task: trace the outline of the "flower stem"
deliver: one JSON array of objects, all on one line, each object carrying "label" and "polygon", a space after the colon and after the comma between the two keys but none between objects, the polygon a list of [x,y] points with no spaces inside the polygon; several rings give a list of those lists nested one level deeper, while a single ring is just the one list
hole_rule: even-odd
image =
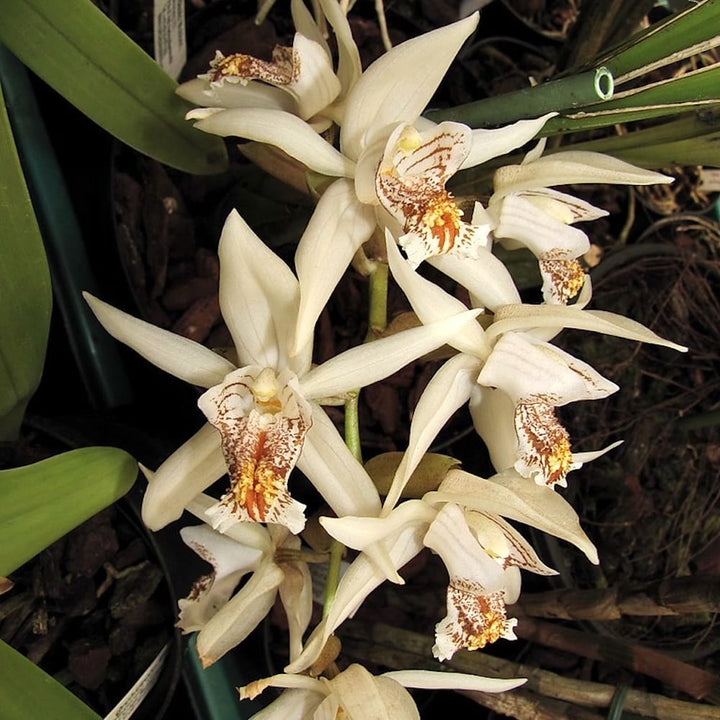
[{"label": "flower stem", "polygon": [[345,548],[343,544],[333,538],[331,539],[330,552],[323,603],[323,620],[327,617],[332,606],[336,593],[340,578],[340,567]]},{"label": "flower stem", "polygon": [[[330,547],[330,555],[328,566],[323,605],[323,618],[327,617],[333,602],[336,592],[340,577],[340,567],[345,548],[343,544],[332,537]],[[345,406],[345,442],[355,458],[362,463],[362,459],[358,415],[358,407],[359,391],[349,391]]]},{"label": "flower stem", "polygon": [[[370,276],[369,293],[369,331],[364,342],[369,342],[374,338],[376,333],[382,332],[387,326],[387,297],[389,272],[387,262],[377,262]],[[357,460],[362,463],[362,454],[358,414],[359,390],[349,391],[345,404],[345,443]],[[332,538],[330,548],[330,556],[324,595],[323,618],[327,617],[335,596],[340,577],[340,567],[345,548],[341,543]]]},{"label": "flower stem", "polygon": [[367,340],[372,338],[374,334],[379,333],[385,330],[387,326],[387,300],[389,271],[387,262],[377,262],[369,278],[369,331]]},{"label": "flower stem", "polygon": [[355,458],[362,463],[362,456],[358,414],[359,394],[359,390],[353,390],[348,393],[345,403],[345,442]]}]

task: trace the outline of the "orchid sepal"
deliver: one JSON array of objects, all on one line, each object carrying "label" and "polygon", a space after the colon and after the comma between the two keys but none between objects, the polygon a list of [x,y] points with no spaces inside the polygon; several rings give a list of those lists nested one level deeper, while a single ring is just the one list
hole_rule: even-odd
[{"label": "orchid sepal", "polygon": [[83,296],[100,323],[111,336],[130,347],[143,357],[163,370],[188,383],[202,387],[209,387],[219,382],[235,366],[206,347],[189,339],[162,329],[152,324],[134,317],[100,300],[89,293],[84,291]]},{"label": "orchid sepal", "polygon": [[338,177],[352,177],[354,173],[354,162],[340,153],[322,138],[305,122],[295,115],[278,110],[259,108],[232,108],[197,121],[195,125],[199,130],[224,137],[237,137],[273,145],[279,148],[311,169],[321,174]]}]

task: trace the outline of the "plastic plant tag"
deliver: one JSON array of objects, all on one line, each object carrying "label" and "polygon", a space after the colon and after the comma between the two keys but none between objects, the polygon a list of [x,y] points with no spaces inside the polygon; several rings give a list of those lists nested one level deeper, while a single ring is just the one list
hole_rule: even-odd
[{"label": "plastic plant tag", "polygon": [[113,709],[105,716],[104,720],[126,720],[131,717],[145,698],[156,684],[168,654],[169,650],[169,644],[166,644],[157,656],[140,677],[133,686]]},{"label": "plastic plant tag", "polygon": [[184,0],[154,0],[153,16],[154,40],[154,53],[156,61],[173,79],[177,79],[186,62],[187,54]]}]

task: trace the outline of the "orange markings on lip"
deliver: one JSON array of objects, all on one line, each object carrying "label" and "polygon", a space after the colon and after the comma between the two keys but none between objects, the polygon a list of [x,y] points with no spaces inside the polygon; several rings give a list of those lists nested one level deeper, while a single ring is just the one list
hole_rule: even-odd
[{"label": "orange markings on lip", "polygon": [[462,212],[454,201],[449,193],[443,192],[442,194],[434,198],[422,217],[420,223],[427,228],[437,242],[437,250],[440,255],[452,250],[459,235],[461,224],[460,219]]},{"label": "orange markings on lip", "polygon": [[489,643],[495,642],[506,633],[508,624],[502,592],[484,592],[477,584],[456,579],[448,588],[448,596],[458,609],[458,622],[460,633],[455,640],[458,646],[473,650],[482,648]]},{"label": "orange markings on lip", "polygon": [[568,432],[559,422],[552,407],[544,403],[522,403],[517,406],[515,419],[518,435],[527,447],[525,460],[528,465],[537,467],[541,471],[545,483],[549,486],[564,482],[567,474],[572,468],[572,452]]},{"label": "orange markings on lip", "polygon": [[541,270],[549,276],[553,285],[551,292],[554,299],[563,304],[577,295],[585,284],[585,271],[577,259],[565,259],[542,258],[539,262]]},{"label": "orange markings on lip", "polygon": [[211,83],[218,83],[224,79],[238,79],[242,81],[257,79],[279,86],[287,85],[296,80],[299,69],[293,48],[276,46],[273,52],[272,61],[265,61],[246,54],[236,53],[223,57],[218,56],[210,65],[209,79]]}]

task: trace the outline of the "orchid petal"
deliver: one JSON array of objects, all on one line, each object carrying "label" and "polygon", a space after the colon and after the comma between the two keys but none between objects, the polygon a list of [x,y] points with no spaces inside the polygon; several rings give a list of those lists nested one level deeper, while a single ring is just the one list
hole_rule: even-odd
[{"label": "orchid petal", "polygon": [[241,700],[246,699],[253,699],[270,687],[297,689],[307,693],[314,693],[318,694],[322,697],[328,695],[329,691],[324,681],[304,675],[281,673],[254,681],[237,689]]},{"label": "orchid petal", "polygon": [[330,49],[323,33],[318,26],[312,13],[302,0],[291,0],[290,7],[293,22],[296,32],[323,47],[328,58],[332,57]]},{"label": "orchid petal", "polygon": [[340,518],[320,517],[319,522],[329,535],[337,540],[342,544],[356,550],[364,551],[370,546],[380,542],[397,533],[407,528],[415,526],[419,529],[430,524],[437,512],[421,500],[408,500],[399,505],[388,515],[384,517],[357,517],[345,516]]},{"label": "orchid petal", "polygon": [[346,15],[335,0],[320,0],[320,5],[325,16],[332,27],[337,41],[338,51],[338,66],[337,75],[340,81],[342,89],[339,98],[345,97],[355,84],[362,74],[362,68],[358,49],[353,38],[350,26]]},{"label": "orchid petal", "polygon": [[202,629],[205,625],[228,600],[244,574],[256,568],[263,554],[259,549],[239,545],[232,539],[213,530],[206,525],[181,528],[180,533],[183,541],[207,562],[213,566],[212,573],[204,576],[195,582],[189,596],[179,600],[179,619],[177,625],[185,633]]},{"label": "orchid petal", "polygon": [[595,310],[583,310],[573,306],[551,305],[530,305],[514,303],[496,309],[495,321],[486,331],[487,339],[491,341],[500,335],[508,332],[542,327],[551,328],[572,328],[592,331],[623,338],[666,347],[685,353],[687,348],[662,338],[638,322],[611,312]]},{"label": "orchid petal", "polygon": [[[326,619],[327,620],[323,635],[324,643],[327,639],[343,621],[354,614],[370,593],[384,581],[384,576],[379,573],[372,560],[366,555],[360,554],[350,565],[344,574],[338,586],[334,600]],[[413,523],[390,535],[382,542],[395,568],[401,568],[422,550],[422,538],[425,533],[425,525]]]},{"label": "orchid petal", "polygon": [[[400,44],[371,64],[358,80],[348,95],[346,109],[341,132],[341,146],[344,153],[353,160],[357,159],[362,148],[372,143],[374,139],[373,135],[390,125],[402,122],[411,123],[419,116],[434,94],[451,63],[465,41],[476,28],[480,16],[476,13],[466,19],[424,34]],[[427,63],[427,57],[432,57],[433,63]]]},{"label": "orchid petal", "polygon": [[325,50],[325,44],[320,44],[306,37],[300,33],[295,33],[293,45],[293,54],[298,67],[297,76],[286,87],[287,91],[294,97],[297,103],[299,117],[306,121],[312,117],[334,101],[341,89],[340,82],[333,72],[331,61]]},{"label": "orchid petal", "polygon": [[267,706],[252,716],[253,720],[312,720],[318,706],[324,698],[323,694],[302,689],[293,688],[285,690],[280,696]]},{"label": "orchid petal", "polygon": [[496,471],[502,471],[512,467],[517,459],[518,441],[514,423],[515,405],[508,395],[504,391],[477,386],[473,389],[470,400],[469,408],[475,430],[484,442],[488,450],[492,464]]},{"label": "orchid petal", "polygon": [[523,145],[534,138],[550,118],[556,116],[557,112],[550,112],[536,119],[520,120],[510,125],[495,129],[472,129],[472,147],[468,155],[463,162],[460,169],[464,169],[477,166],[491,159],[505,154]]},{"label": "orchid petal", "polygon": [[436,512],[427,505],[418,500],[412,500],[402,504],[386,517],[378,518],[352,517],[335,518],[321,517],[320,523],[330,535],[348,547],[365,552],[371,559],[381,573],[389,580],[397,584],[404,584],[404,580],[398,573],[385,546],[381,541],[409,527],[426,528],[435,516]]},{"label": "orchid petal", "polygon": [[510,470],[487,479],[456,469],[450,471],[438,490],[425,494],[424,501],[431,503],[455,503],[470,510],[496,514],[529,525],[575,545],[594,563],[598,563],[597,550],[580,526],[576,511],[564,498],[551,488],[529,482],[515,471]]},{"label": "orchid petal", "polygon": [[232,136],[270,144],[279,148],[311,169],[325,175],[343,177],[352,177],[354,172],[354,163],[342,155],[321,137],[303,120],[293,114],[271,109],[246,109],[230,109],[198,121],[195,125],[200,130],[225,137]]},{"label": "orchid petal", "polygon": [[155,531],[180,518],[186,505],[196,496],[225,474],[227,470],[220,446],[221,437],[215,428],[206,423],[198,432],[163,462],[156,472],[144,471],[148,478],[149,483],[143,499],[142,510],[142,518],[145,525],[151,530]]},{"label": "orchid petal", "polygon": [[512,332],[504,335],[499,339],[477,378],[477,382],[484,386],[501,388],[516,402],[545,402],[554,408],[574,401],[603,398],[617,391],[619,387],[599,374],[589,365],[551,344],[538,340],[527,334]]},{"label": "orchid petal", "polygon": [[[307,628],[311,618],[313,602],[312,591],[312,580],[307,563],[303,562],[282,563],[284,578],[279,587],[279,595],[284,608],[288,622],[289,648],[289,656],[291,660],[299,656],[302,650],[302,638]],[[299,550],[300,544],[299,538],[291,538],[296,541],[295,545]]]},{"label": "orchid petal", "polygon": [[450,255],[440,255],[428,258],[427,262],[434,267],[455,280],[464,287],[476,298],[480,305],[493,311],[503,305],[520,302],[520,296],[513,280],[505,265],[498,258],[488,251],[479,252],[477,258],[461,257]]},{"label": "orchid petal", "polygon": [[594,460],[602,456],[608,452],[623,444],[622,440],[613,443],[599,450],[576,453],[573,456],[574,460],[578,462],[581,465]]},{"label": "orchid petal", "polygon": [[371,516],[380,514],[380,501],[376,488],[362,466],[347,447],[327,414],[317,405],[312,403],[312,424],[305,438],[304,445],[296,466],[310,481],[338,516],[349,515]]},{"label": "orchid petal", "polygon": [[511,192],[532,188],[585,183],[643,185],[672,182],[673,178],[635,166],[610,156],[599,153],[586,151],[566,151],[544,156],[526,164],[505,166],[497,170],[494,177],[495,195],[505,195]]},{"label": "orchid petal", "polygon": [[587,235],[580,230],[567,224],[545,212],[539,211],[537,206],[524,195],[513,194],[503,197],[497,224],[493,231],[496,238],[508,238],[518,241],[529,249],[537,257],[541,258],[550,254],[556,259],[564,259],[577,258],[589,249],[590,245]]},{"label": "orchid petal", "polygon": [[83,296],[100,323],[114,338],[130,347],[147,360],[161,369],[191,384],[203,387],[209,387],[222,381],[223,377],[234,369],[234,365],[199,343],[136,318],[84,292]]},{"label": "orchid petal", "polygon": [[316,367],[301,379],[301,392],[310,399],[334,396],[382,380],[414,360],[447,342],[466,327],[474,323],[479,311],[470,310],[428,325],[408,330],[352,348]]},{"label": "orchid petal", "polygon": [[[609,215],[608,211],[594,206],[588,202],[569,194],[561,192],[551,188],[538,187],[510,193],[511,196],[520,196],[531,202],[536,208],[554,217],[565,224],[572,224],[578,222],[592,221]],[[491,209],[495,202],[495,198],[491,197],[490,204]],[[502,203],[506,196],[501,196],[499,202]]]},{"label": "orchid petal", "polygon": [[504,692],[518,687],[528,681],[524,678],[504,679],[486,677],[470,674],[451,672],[439,672],[423,670],[402,670],[383,673],[382,677],[390,677],[404,687],[431,690],[445,689],[450,690],[473,690],[485,692]]},{"label": "orchid petal", "polygon": [[211,618],[197,636],[197,651],[204,668],[211,665],[230,650],[242,642],[270,611],[276,597],[278,588],[284,577],[283,571],[269,559],[255,571],[241,590]]},{"label": "orchid petal", "polygon": [[[316,661],[328,639],[345,619],[352,617],[370,593],[385,580],[385,575],[379,571],[370,557],[362,553],[350,565],[341,579],[328,615],[313,631],[305,644],[302,654],[285,668],[286,672],[296,673],[304,671]],[[425,532],[424,528],[410,525],[382,541],[394,567],[401,568],[423,549],[422,539]]]},{"label": "orchid petal", "polygon": [[433,520],[424,538],[424,545],[440,555],[451,579],[460,578],[479,583],[488,591],[499,591],[503,589],[504,581],[504,571],[500,564],[496,562],[478,542],[469,529],[462,510],[457,504],[448,502],[444,504]]},{"label": "orchid petal", "polygon": [[[393,276],[409,300],[414,311],[423,324],[429,324],[457,314],[467,309],[462,302],[445,291],[436,284],[427,280],[414,271],[402,257],[391,234],[386,230],[386,246],[389,266]],[[484,337],[484,332],[480,324],[473,324],[456,337],[449,340],[449,344],[461,352],[477,356],[487,355],[489,347]]]},{"label": "orchid petal", "polygon": [[[240,545],[258,550],[264,555],[268,555],[274,552],[274,545],[267,528],[258,523],[236,523],[221,534],[230,538]],[[216,504],[217,500],[204,493],[200,493],[186,504],[186,510],[205,523],[208,521],[207,511]]]},{"label": "orchid petal", "polygon": [[331,294],[360,246],[368,240],[375,228],[375,218],[371,208],[357,202],[351,181],[339,179],[330,186],[322,196],[299,243],[295,257],[295,264],[300,286],[300,303],[292,355],[296,354],[311,341],[316,321]]},{"label": "orchid petal", "polygon": [[[503,563],[504,568],[515,567],[541,575],[551,576],[559,573],[541,561],[532,545],[512,526],[497,514],[474,511],[465,511],[466,522],[481,545],[488,553]],[[509,597],[507,602],[515,602]]]},{"label": "orchid petal", "polygon": [[219,246],[220,268],[220,304],[223,317],[233,338],[241,365],[260,365],[278,369],[287,363],[287,353],[299,302],[299,285],[294,275],[284,262],[257,237],[237,211],[233,210],[229,215],[223,228]]},{"label": "orchid petal", "polygon": [[463,354],[459,354],[445,363],[430,381],[421,396],[415,409],[411,423],[408,447],[394,478],[385,502],[385,512],[396,504],[405,486],[433,441],[455,411],[468,401],[476,382],[480,364],[476,358]]},{"label": "orchid petal", "polygon": [[[260,82],[250,81],[245,85],[232,83],[212,84],[205,78],[194,78],[178,86],[175,92],[184,99],[200,107],[217,108],[260,108],[273,109],[291,113],[295,112],[295,102],[286,92],[280,89]],[[187,119],[193,119],[199,117],[194,114]]]},{"label": "orchid petal", "polygon": [[376,678],[363,667],[357,664],[353,664],[329,682],[332,692],[343,712],[339,715],[336,709],[329,718],[343,717],[349,720],[421,720],[416,705],[409,693],[395,680],[383,676]]},{"label": "orchid petal", "polygon": [[[386,215],[388,221],[396,222],[380,203],[376,188],[377,175],[382,157],[388,141],[384,136],[380,138],[362,150],[356,164],[354,179],[356,196],[361,203],[374,206],[378,212],[382,209]],[[389,224],[384,222],[383,225]]]}]

